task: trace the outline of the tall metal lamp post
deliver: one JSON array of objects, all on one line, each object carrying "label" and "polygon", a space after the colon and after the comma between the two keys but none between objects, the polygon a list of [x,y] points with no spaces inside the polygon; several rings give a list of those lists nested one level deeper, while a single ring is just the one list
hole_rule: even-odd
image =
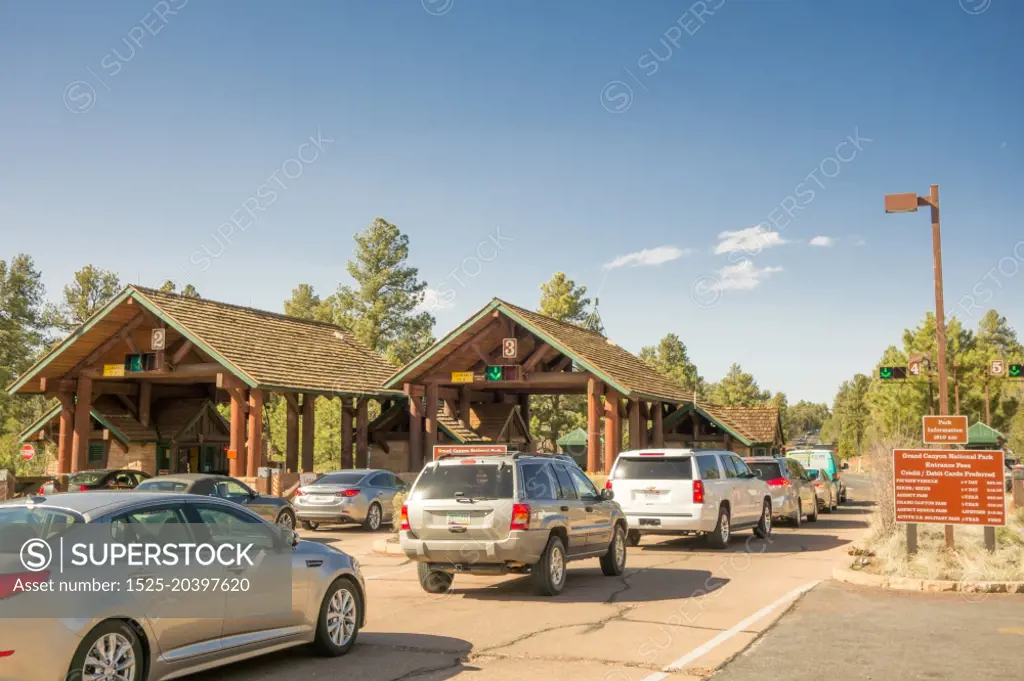
[{"label": "tall metal lamp post", "polygon": [[[936,338],[937,348],[937,368],[939,387],[939,415],[948,415],[948,393],[942,268],[939,202],[939,189],[937,184],[931,184],[928,197],[919,196],[915,193],[885,194],[885,213],[916,212],[919,207],[928,206],[931,210],[932,243],[935,297]],[[945,525],[945,539],[947,548],[954,549],[954,534],[952,525]],[[916,526],[908,526],[908,546],[916,550]]]}]

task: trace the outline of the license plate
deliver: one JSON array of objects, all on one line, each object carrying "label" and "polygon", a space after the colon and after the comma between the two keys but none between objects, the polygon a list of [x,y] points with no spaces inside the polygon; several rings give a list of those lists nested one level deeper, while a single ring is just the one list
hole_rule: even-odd
[{"label": "license plate", "polygon": [[309,500],[313,503],[318,503],[320,504],[325,503],[329,503],[333,500],[333,496],[323,495],[311,495]]},{"label": "license plate", "polygon": [[660,526],[660,519],[654,518],[640,518],[639,521],[639,525],[644,526]]},{"label": "license plate", "polygon": [[470,517],[468,512],[463,513],[447,513],[447,524],[450,526],[468,526],[470,523]]}]

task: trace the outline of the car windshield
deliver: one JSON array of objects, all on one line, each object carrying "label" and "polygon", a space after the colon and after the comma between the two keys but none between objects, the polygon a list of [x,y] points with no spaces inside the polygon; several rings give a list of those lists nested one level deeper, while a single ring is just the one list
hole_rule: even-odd
[{"label": "car windshield", "polygon": [[61,510],[35,506],[18,506],[16,507],[0,508],[0,553],[18,553],[27,540],[38,538],[49,539],[63,533],[69,526],[78,521],[75,515]]},{"label": "car windshield", "polygon": [[135,488],[137,491],[158,492],[183,492],[187,490],[188,486],[187,482],[179,480],[170,480],[150,479],[141,483]]},{"label": "car windshield", "polygon": [[770,480],[783,477],[779,464],[771,462],[749,462],[748,460],[747,465],[755,476],[763,480]]},{"label": "car windshield", "polygon": [[342,473],[330,473],[326,474],[312,483],[312,485],[358,485],[365,476],[365,473],[340,472]]},{"label": "car windshield", "polygon": [[412,498],[421,500],[438,499],[450,499],[458,497],[479,499],[484,498],[509,499],[513,497],[513,466],[505,464],[468,464],[462,463],[454,465],[440,465],[427,467],[421,474],[415,486]]},{"label": "car windshield", "polygon": [[644,457],[628,458],[620,457],[614,473],[614,479],[631,480],[691,480],[693,477],[691,457]]},{"label": "car windshield", "polygon": [[69,477],[69,484],[74,485],[84,485],[93,484],[101,480],[106,475],[105,471],[100,472],[93,471],[74,474]]}]

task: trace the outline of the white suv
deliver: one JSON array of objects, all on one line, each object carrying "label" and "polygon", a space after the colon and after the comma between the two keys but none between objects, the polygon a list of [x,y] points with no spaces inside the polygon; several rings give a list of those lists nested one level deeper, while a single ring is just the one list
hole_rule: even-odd
[{"label": "white suv", "polygon": [[740,457],[728,451],[679,449],[650,449],[622,452],[614,464],[606,486],[614,491],[614,497],[624,512],[629,526],[628,540],[636,546],[642,534],[679,535],[705,533],[710,546],[725,549],[734,530],[752,528],[758,537],[767,538],[771,532],[772,515],[771,492],[767,484],[752,473]]}]

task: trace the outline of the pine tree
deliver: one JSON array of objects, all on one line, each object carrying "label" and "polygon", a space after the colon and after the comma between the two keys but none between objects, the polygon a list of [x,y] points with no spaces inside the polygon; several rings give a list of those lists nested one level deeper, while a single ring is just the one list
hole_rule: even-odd
[{"label": "pine tree", "polygon": [[77,271],[74,275],[73,283],[65,286],[63,290],[63,300],[60,304],[47,306],[44,317],[47,324],[66,334],[77,328],[115,296],[120,291],[120,282],[116,273],[97,268],[90,264]]},{"label": "pine tree", "polygon": [[657,346],[646,346],[641,349],[638,355],[640,359],[653,368],[671,379],[681,386],[687,394],[693,395],[695,391],[698,399],[704,398],[706,386],[704,380],[699,374],[695,365],[690,361],[686,347],[676,334],[670,333],[661,339]]},{"label": "pine tree", "polygon": [[284,311],[287,315],[300,318],[321,321],[332,321],[332,311],[330,306],[323,301],[310,284],[301,284],[292,290],[292,295],[284,304]]},{"label": "pine tree", "polygon": [[356,246],[355,257],[347,264],[347,270],[355,281],[355,286],[342,286],[328,301],[335,323],[350,329],[363,344],[380,353],[394,365],[400,366],[433,343],[432,330],[436,319],[427,311],[417,311],[423,301],[426,282],[418,280],[418,270],[406,264],[409,253],[409,238],[394,225],[381,218],[376,218],[368,229],[355,236]]},{"label": "pine tree", "polygon": [[760,389],[752,374],[744,372],[739,364],[733,363],[725,377],[720,381],[711,385],[708,389],[708,397],[711,402],[717,405],[728,406],[758,406],[771,399],[770,393]]}]

